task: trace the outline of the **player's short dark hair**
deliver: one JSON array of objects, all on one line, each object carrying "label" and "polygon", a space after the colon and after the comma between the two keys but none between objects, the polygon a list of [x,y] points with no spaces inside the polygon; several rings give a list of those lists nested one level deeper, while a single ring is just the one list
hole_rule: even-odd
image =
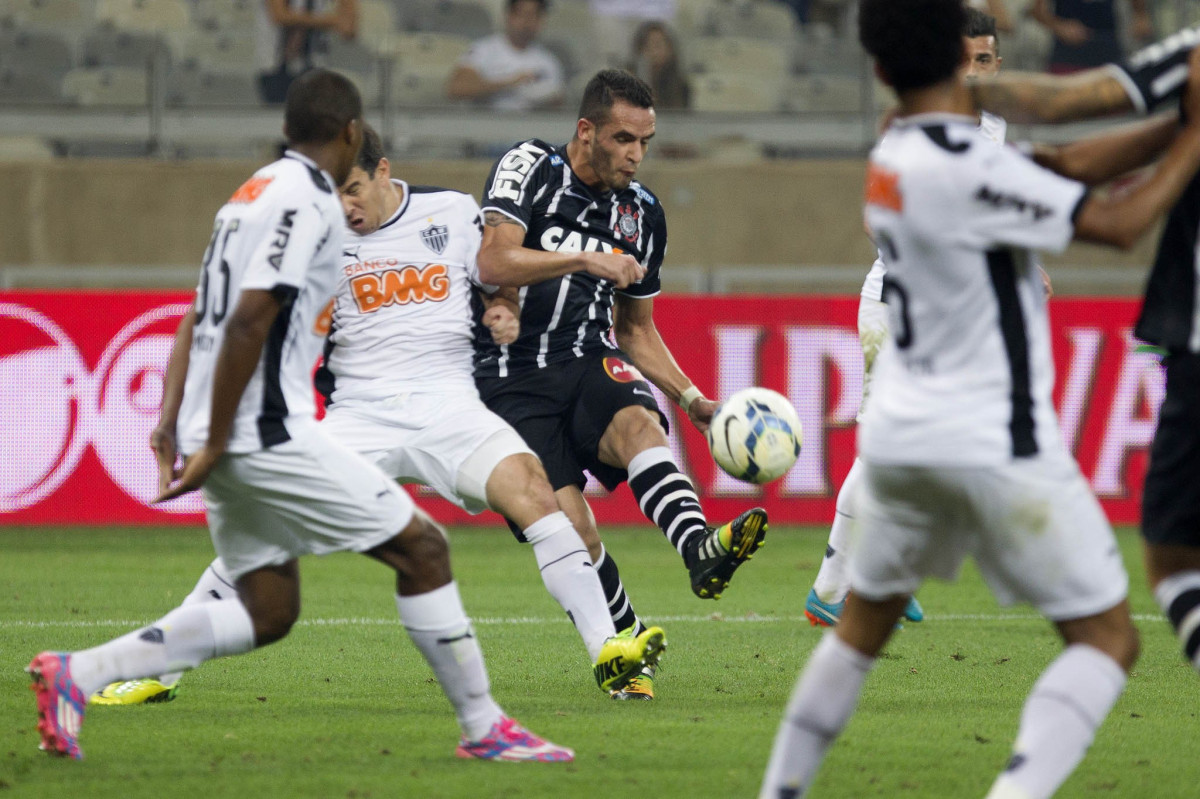
[{"label": "player's short dark hair", "polygon": [[966,19],[962,32],[962,37],[973,38],[991,36],[998,40],[997,23],[994,17],[974,7],[965,7]]},{"label": "player's short dark hair", "polygon": [[963,54],[962,34],[966,20],[962,0],[861,0],[858,19],[859,39],[865,50],[873,56],[892,87],[898,91],[923,88],[952,78],[961,65]]},{"label": "player's short dark hair", "polygon": [[356,160],[356,165],[368,174],[368,178],[374,178],[376,170],[381,160],[385,157],[382,140],[378,133],[371,125],[364,123],[362,127],[363,133],[362,145]]},{"label": "player's short dark hair", "polygon": [[[540,6],[540,11],[543,13],[547,12],[549,8],[549,0],[530,0],[536,3]],[[511,11],[518,3],[524,0],[507,0],[506,5],[506,11]]]},{"label": "player's short dark hair", "polygon": [[598,126],[607,120],[612,106],[619,100],[638,108],[653,108],[653,93],[649,85],[640,78],[625,70],[617,69],[606,69],[599,72],[589,80],[585,87],[579,110],[579,118],[586,119]]},{"label": "player's short dark hair", "polygon": [[341,74],[326,69],[315,69],[304,73],[293,81],[287,92],[285,110],[285,135],[290,143],[301,144],[310,143],[319,144],[335,140],[352,120],[361,119],[363,110],[360,94],[354,84]]}]

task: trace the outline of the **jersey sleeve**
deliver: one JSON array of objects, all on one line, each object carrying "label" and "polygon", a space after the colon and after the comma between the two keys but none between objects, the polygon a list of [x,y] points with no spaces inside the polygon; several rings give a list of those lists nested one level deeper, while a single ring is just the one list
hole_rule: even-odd
[{"label": "jersey sleeve", "polygon": [[628,296],[643,298],[653,297],[661,292],[661,282],[660,273],[667,249],[667,229],[665,215],[661,210],[661,206],[656,206],[658,210],[654,217],[646,243],[646,253],[643,259],[643,264],[646,268],[646,275],[639,281],[618,292]]},{"label": "jersey sleeve", "polygon": [[480,279],[477,258],[481,244],[483,225],[481,209],[472,196],[464,194],[461,201],[460,209],[464,239],[464,263],[471,283],[489,294],[494,293],[498,287],[483,283]]},{"label": "jersey sleeve", "polygon": [[1140,113],[1149,113],[1163,103],[1178,99],[1187,81],[1187,60],[1191,51],[1200,41],[1200,25],[1181,30],[1161,41],[1148,46],[1134,54],[1123,64],[1108,66],[1113,76],[1120,81],[1133,104]]},{"label": "jersey sleeve", "polygon": [[530,140],[514,146],[497,161],[489,174],[483,192],[482,208],[484,212],[497,211],[515,220],[528,230],[534,201],[543,185],[549,178],[548,162],[549,146],[538,140]]},{"label": "jersey sleeve", "polygon": [[[965,175],[944,175],[941,179],[952,181],[958,190],[951,193],[958,198],[950,210],[949,218],[958,217],[957,234],[965,245],[985,249],[996,246],[1010,246],[1055,252],[1062,252],[1073,238],[1075,217],[1088,191],[1083,184],[1060,176],[1036,164],[1010,147],[997,148]],[[928,224],[945,225],[947,219],[927,219]]]},{"label": "jersey sleeve", "polygon": [[303,193],[282,196],[262,218],[261,239],[254,244],[241,285],[242,289],[259,289],[274,290],[284,285],[298,289],[304,286],[307,272],[317,251],[335,232],[333,224],[341,225],[341,220],[330,220],[315,202]]}]

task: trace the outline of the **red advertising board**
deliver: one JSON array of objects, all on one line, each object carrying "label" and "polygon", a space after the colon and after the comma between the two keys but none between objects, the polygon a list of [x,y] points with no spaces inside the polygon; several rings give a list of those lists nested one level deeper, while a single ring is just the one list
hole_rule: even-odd
[{"label": "red advertising board", "polygon": [[[164,370],[176,324],[191,298],[186,292],[0,292],[0,524],[194,524],[204,520],[198,494],[162,507],[149,507],[156,475],[147,439],[156,419]],[[825,523],[832,517],[835,493],[854,456],[854,423],[862,385],[861,358],[855,327],[857,298],[809,296],[713,297],[691,295],[657,298],[654,311],[658,327],[683,369],[711,396],[721,397],[753,383],[773,388],[791,397],[804,425],[804,445],[799,462],[784,478],[764,488],[740,483],[715,469],[702,438],[668,402],[672,446],[695,482],[711,519],[726,519],[753,503],[766,506],[774,522]],[[1138,304],[1130,299],[1053,299],[1051,318],[1058,380],[1055,397],[1066,438],[1113,522],[1137,522],[1146,457],[1165,383],[1155,357],[1136,351],[1129,334]],[[610,495],[590,487],[591,503],[601,524],[646,523],[625,487]],[[498,523],[491,513],[473,517],[426,491],[417,491],[418,502],[446,523]]]}]

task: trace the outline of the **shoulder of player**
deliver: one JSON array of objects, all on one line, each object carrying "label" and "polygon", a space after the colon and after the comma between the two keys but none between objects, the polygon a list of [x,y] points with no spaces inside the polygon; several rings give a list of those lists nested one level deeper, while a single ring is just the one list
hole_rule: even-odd
[{"label": "shoulder of player", "polygon": [[560,165],[562,158],[555,146],[537,138],[533,138],[517,142],[510,146],[497,162],[503,165],[514,158],[531,162],[536,162],[544,159],[548,160],[557,156]]},{"label": "shoulder of player", "polygon": [[423,216],[445,210],[474,217],[479,211],[479,205],[471,194],[459,190],[436,186],[407,184],[409,208],[404,215]]},{"label": "shoulder of player", "polygon": [[637,180],[631,182],[626,192],[630,194],[636,199],[647,218],[661,218],[665,220],[665,212],[659,199],[650,189]]},{"label": "shoulder of player", "polygon": [[275,214],[278,209],[297,209],[308,206],[315,207],[322,217],[329,217],[331,221],[341,219],[341,208],[338,196],[319,170],[295,159],[285,158],[260,168],[234,191],[225,204],[226,211],[244,218],[266,218]]}]

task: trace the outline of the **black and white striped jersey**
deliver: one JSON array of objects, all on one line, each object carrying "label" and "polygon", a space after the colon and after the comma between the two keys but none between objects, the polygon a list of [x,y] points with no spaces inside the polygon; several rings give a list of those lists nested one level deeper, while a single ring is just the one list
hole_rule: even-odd
[{"label": "black and white striped jersey", "polygon": [[[624,191],[600,193],[591,189],[576,176],[568,160],[565,146],[553,146],[535,138],[513,146],[494,166],[484,187],[482,209],[506,214],[526,228],[524,247],[546,251],[571,252],[622,252],[632,255],[648,270],[642,280],[621,292],[631,297],[648,298],[660,293],[660,269],[667,246],[666,216],[656,196],[635,180]],[[615,348],[610,334],[613,323],[614,284],[586,273],[575,273],[520,289],[520,337],[511,345],[497,346],[488,334],[476,337],[475,377],[500,377],[578,358],[587,353]],[[477,323],[484,308],[475,301]]]},{"label": "black and white striped jersey", "polygon": [[1200,230],[1200,176],[1193,179],[1168,215],[1148,282],[1142,309],[1135,331],[1136,337],[1174,352],[1200,353],[1200,298],[1196,295],[1200,289],[1200,254],[1197,241]]}]

